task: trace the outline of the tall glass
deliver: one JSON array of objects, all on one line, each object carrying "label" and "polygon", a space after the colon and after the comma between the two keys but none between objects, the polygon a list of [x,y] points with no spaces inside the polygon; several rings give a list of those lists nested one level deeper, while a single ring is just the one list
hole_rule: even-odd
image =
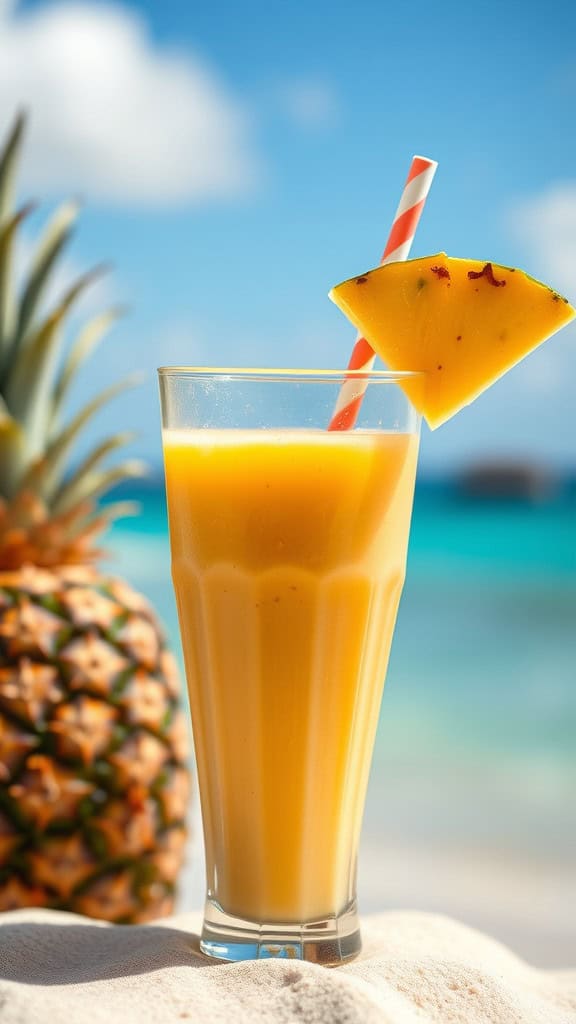
[{"label": "tall glass", "polygon": [[416,375],[381,372],[360,375],[359,389],[370,379],[355,430],[330,433],[327,428],[344,375],[342,371],[201,369],[175,367],[160,369],[164,454],[174,581],[190,698],[206,851],[207,891],[201,946],[206,955],[228,960],[284,956],[335,965],[353,956],[361,949],[356,900],[356,860],[368,775],[390,645],[404,576],[418,446],[419,419],[398,382],[417,387]]}]

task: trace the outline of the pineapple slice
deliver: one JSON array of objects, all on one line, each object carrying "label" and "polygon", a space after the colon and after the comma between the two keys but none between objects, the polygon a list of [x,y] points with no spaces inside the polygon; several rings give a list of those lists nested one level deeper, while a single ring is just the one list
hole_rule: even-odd
[{"label": "pineapple slice", "polygon": [[441,253],[424,258],[388,264],[339,284],[331,290],[330,297],[360,331],[391,370],[421,371],[426,375],[423,388],[410,381],[403,385],[413,402],[432,428],[436,428],[472,401],[526,355],[576,316],[574,308],[557,292],[519,270],[479,261],[453,258]]}]

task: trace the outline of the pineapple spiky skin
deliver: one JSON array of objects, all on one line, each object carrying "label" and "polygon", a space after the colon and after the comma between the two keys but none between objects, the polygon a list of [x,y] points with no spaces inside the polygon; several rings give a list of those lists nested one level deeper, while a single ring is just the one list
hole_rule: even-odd
[{"label": "pineapple spiky skin", "polygon": [[183,859],[189,789],[187,724],[179,703],[179,674],[153,611],[144,598],[120,580],[101,575],[92,567],[73,565],[47,569],[30,566],[0,573],[0,911],[23,906],[57,907],[117,922],[135,922],[165,915],[172,909],[176,879]]}]

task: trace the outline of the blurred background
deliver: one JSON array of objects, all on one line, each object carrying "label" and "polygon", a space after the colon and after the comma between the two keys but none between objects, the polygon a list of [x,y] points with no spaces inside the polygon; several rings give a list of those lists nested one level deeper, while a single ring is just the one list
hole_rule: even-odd
[{"label": "blurred background", "polygon": [[[325,295],[332,284],[377,263],[413,152],[435,158],[440,164],[412,255],[439,251],[520,266],[576,300],[576,136],[574,132],[576,9],[571,1],[517,5],[492,2],[394,5],[359,0],[352,6],[336,0],[191,4],[184,0],[105,2],[0,1],[0,124],[4,130],[21,105],[32,114],[22,182],[27,196],[79,196],[87,208],[57,288],[90,263],[110,258],[116,271],[94,287],[83,308],[126,302],[131,311],[87,369],[75,400],[79,405],[99,386],[138,366],[147,374],[143,385],[106,411],[106,428],[138,430],[134,451],[152,463],[151,481],[130,489],[143,501],[141,519],[119,523],[109,536],[110,564],[148,594],[179,647],[169,571],[155,368],[159,363],[342,366],[351,348],[351,329]],[[359,868],[362,910],[410,907],[442,911],[492,932],[538,964],[573,965],[576,942],[576,491],[576,328],[571,327],[530,357],[473,406],[433,435],[424,431],[408,570],[377,742]],[[181,897],[183,907],[200,904],[203,882],[198,824]],[[30,240],[51,211],[49,201],[30,220]]]}]

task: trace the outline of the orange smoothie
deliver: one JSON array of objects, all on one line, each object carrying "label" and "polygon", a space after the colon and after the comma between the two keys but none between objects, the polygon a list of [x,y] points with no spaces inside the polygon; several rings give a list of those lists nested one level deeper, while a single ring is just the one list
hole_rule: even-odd
[{"label": "orange smoothie", "polygon": [[342,912],[353,896],[356,857],[368,775],[390,645],[404,576],[418,446],[416,435],[394,433],[207,430],[165,430],[164,447],[174,579],[187,670],[204,825],[209,896],[229,914],[259,922],[309,922]]}]

